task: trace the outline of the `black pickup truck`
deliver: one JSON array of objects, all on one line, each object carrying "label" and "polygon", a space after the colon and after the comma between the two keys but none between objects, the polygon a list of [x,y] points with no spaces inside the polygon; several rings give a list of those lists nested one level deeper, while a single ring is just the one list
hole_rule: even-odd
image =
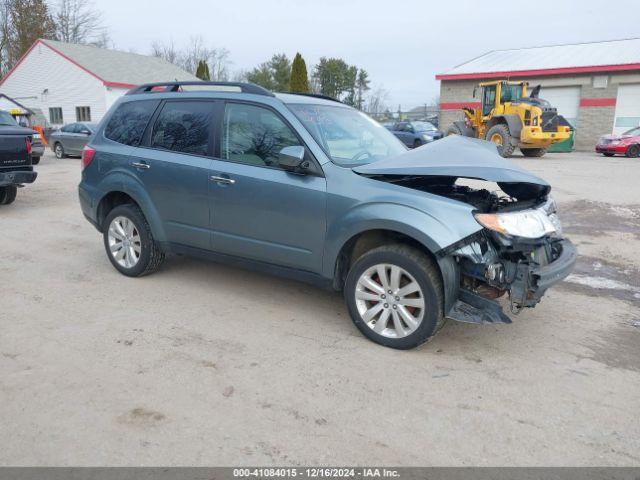
[{"label": "black pickup truck", "polygon": [[15,200],[18,186],[34,182],[38,173],[33,170],[31,152],[31,144],[33,136],[36,132],[28,128],[20,127],[10,114],[0,110],[0,205],[10,204]]}]

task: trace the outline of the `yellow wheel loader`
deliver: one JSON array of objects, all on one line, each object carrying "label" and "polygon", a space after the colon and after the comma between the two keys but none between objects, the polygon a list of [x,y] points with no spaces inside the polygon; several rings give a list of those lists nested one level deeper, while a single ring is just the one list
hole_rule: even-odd
[{"label": "yellow wheel loader", "polygon": [[[464,107],[465,121],[456,121],[449,129],[446,135],[455,134],[489,140],[496,144],[499,152],[504,157],[510,157],[517,147],[525,157],[542,157],[551,144],[569,139],[571,128],[568,122],[545,100],[538,98],[540,86],[533,89],[530,95],[527,95],[527,83],[501,80],[479,83],[481,103],[479,108]],[[473,95],[476,99],[477,86]]]}]

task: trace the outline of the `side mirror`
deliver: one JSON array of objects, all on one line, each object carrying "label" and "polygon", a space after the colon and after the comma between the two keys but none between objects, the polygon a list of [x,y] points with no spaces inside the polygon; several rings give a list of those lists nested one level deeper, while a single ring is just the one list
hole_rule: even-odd
[{"label": "side mirror", "polygon": [[302,146],[289,146],[283,148],[279,153],[278,162],[279,166],[286,170],[295,170],[299,169],[304,168],[304,164],[305,148]]},{"label": "side mirror", "polygon": [[87,130],[81,130],[80,133],[83,134],[87,135],[91,135],[91,131]]}]

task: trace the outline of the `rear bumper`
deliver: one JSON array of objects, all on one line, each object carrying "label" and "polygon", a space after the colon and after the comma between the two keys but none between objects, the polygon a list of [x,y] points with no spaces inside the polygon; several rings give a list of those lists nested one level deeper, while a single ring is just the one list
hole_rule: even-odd
[{"label": "rear bumper", "polygon": [[43,144],[32,144],[32,146],[31,155],[35,157],[41,157],[44,153],[45,148]]},{"label": "rear bumper", "polygon": [[97,192],[81,183],[78,187],[79,202],[83,215],[94,227],[100,231],[100,226],[97,217]]},{"label": "rear bumper", "polygon": [[29,170],[20,170],[14,171],[0,172],[0,187],[6,186],[32,183],[36,180],[37,172]]}]

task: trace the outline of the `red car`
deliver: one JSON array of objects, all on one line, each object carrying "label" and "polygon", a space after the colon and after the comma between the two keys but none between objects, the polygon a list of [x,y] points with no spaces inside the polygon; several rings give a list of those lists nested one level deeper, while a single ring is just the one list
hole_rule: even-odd
[{"label": "red car", "polygon": [[636,157],[640,156],[640,127],[636,127],[620,135],[606,135],[601,138],[595,148],[596,152],[601,153],[606,156],[612,156],[617,154],[629,157]]}]

